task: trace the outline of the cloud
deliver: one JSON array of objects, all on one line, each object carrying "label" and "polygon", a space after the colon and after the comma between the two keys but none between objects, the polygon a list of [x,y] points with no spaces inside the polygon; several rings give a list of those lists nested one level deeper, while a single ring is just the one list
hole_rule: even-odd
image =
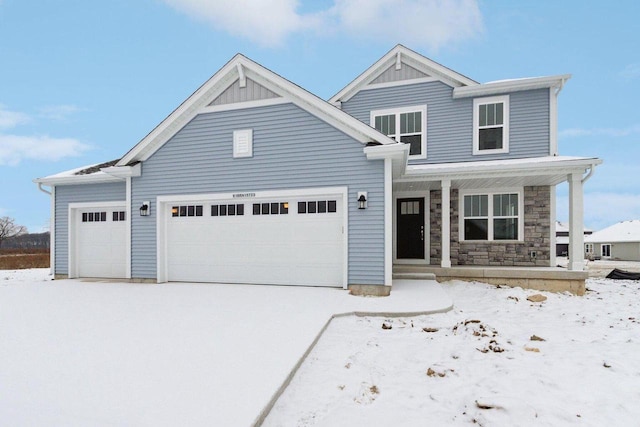
[{"label": "cloud", "polygon": [[335,0],[335,4],[325,15],[335,20],[337,28],[353,37],[371,40],[401,42],[415,46],[422,46],[436,50],[444,45],[471,38],[484,31],[482,18],[477,0]]},{"label": "cloud", "polygon": [[90,147],[75,139],[69,138],[54,138],[47,136],[28,136],[8,135],[0,134],[0,165],[7,165],[14,166],[25,160],[56,161],[68,157],[79,156]]},{"label": "cloud", "polygon": [[585,128],[576,128],[566,129],[559,132],[559,136],[562,138],[566,138],[590,136],[623,137],[640,133],[640,125],[636,125],[624,128],[593,128],[589,129]]},{"label": "cloud", "polygon": [[[640,219],[640,194],[628,193],[604,192],[584,193],[584,223],[587,228],[591,228],[596,231],[621,221],[635,219]],[[558,219],[562,221],[568,220],[568,196],[558,196],[557,200],[558,212]]]},{"label": "cloud", "polygon": [[400,42],[435,49],[447,44],[471,38],[483,31],[483,23],[477,0],[334,0],[333,5],[327,9],[306,14],[298,13],[299,0],[219,0],[214,2],[207,0],[163,0],[170,6],[196,19],[210,23],[214,28],[268,47],[275,47],[283,44],[287,38],[296,33],[310,32],[352,37],[362,40],[375,40],[393,43]]},{"label": "cloud", "polygon": [[10,129],[23,124],[29,123],[32,120],[29,116],[23,113],[11,111],[7,110],[5,105],[0,104],[0,129]]},{"label": "cloud", "polygon": [[621,77],[622,77],[629,80],[634,79],[640,77],[640,64],[638,63],[632,63],[634,64],[629,64],[619,73]]},{"label": "cloud", "polygon": [[40,117],[50,120],[55,121],[66,121],[71,115],[84,110],[74,105],[54,105],[52,106],[47,106],[43,107],[38,110]]}]

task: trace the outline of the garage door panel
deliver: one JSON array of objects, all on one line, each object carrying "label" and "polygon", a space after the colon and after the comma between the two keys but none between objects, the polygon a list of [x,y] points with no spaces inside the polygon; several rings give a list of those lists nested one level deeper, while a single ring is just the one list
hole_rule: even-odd
[{"label": "garage door panel", "polygon": [[118,278],[123,278],[127,276],[126,249],[126,232],[128,224],[126,220],[113,220],[113,212],[122,212],[126,208],[122,206],[105,208],[98,206],[94,208],[80,209],[76,212],[75,231],[75,244],[74,253],[77,277]]},{"label": "garage door panel", "polygon": [[[186,281],[336,286],[342,286],[344,266],[344,241],[341,205],[339,201],[335,213],[298,214],[296,210],[297,200],[289,200],[289,212],[274,214],[254,215],[252,205],[259,202],[245,203],[244,215],[228,216],[208,216],[211,204],[221,205],[226,202],[196,202],[203,205],[205,214],[201,217],[167,217],[167,253],[168,281]],[[284,200],[267,200],[258,203],[276,203],[280,204]]]}]

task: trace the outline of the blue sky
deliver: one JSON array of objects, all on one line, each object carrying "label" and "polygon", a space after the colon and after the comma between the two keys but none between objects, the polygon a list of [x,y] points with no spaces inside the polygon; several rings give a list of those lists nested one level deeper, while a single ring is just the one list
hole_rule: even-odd
[{"label": "blue sky", "polygon": [[[640,106],[640,36],[637,30],[640,8],[638,1],[603,2],[599,1],[347,0],[246,0],[242,1],[150,0],[97,2],[82,0],[41,1],[23,0],[0,0],[0,216],[9,215],[35,233],[49,226],[49,198],[32,183],[33,178],[121,157],[238,51],[323,98],[328,99],[399,42],[479,82],[503,79],[573,73],[559,97],[559,146],[561,155],[596,156],[605,160],[585,186],[585,225],[597,230],[621,220],[640,219]],[[558,219],[566,221],[568,208],[566,184],[558,188]]]}]

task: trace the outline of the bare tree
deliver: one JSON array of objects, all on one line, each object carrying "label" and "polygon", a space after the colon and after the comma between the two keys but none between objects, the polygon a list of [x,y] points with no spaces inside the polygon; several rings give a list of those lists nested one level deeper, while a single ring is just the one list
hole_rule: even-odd
[{"label": "bare tree", "polygon": [[23,226],[15,224],[15,219],[5,216],[0,218],[0,247],[2,246],[2,242],[8,239],[27,233],[27,228]]}]

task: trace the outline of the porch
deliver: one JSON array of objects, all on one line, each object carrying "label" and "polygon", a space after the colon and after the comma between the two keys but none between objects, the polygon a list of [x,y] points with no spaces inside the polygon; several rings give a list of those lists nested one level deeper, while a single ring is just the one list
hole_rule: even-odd
[{"label": "porch", "polygon": [[393,264],[393,279],[436,279],[439,283],[453,280],[468,281],[477,281],[494,285],[518,287],[554,292],[569,292],[580,296],[585,294],[585,282],[589,272],[570,270],[560,267],[516,267],[460,266],[444,267],[428,265],[409,265]]}]

